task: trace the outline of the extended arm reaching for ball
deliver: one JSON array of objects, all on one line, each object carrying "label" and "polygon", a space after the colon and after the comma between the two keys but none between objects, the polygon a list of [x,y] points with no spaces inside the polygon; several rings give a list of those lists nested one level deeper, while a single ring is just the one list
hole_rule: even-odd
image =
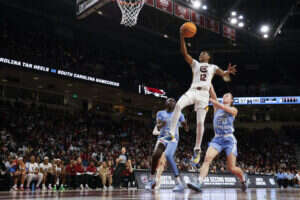
[{"label": "extended arm reaching for ball", "polygon": [[210,95],[210,101],[213,105],[215,113],[217,109],[221,109],[233,115],[234,117],[237,116],[238,110],[234,107],[230,105],[223,104],[218,102],[216,93],[215,92],[213,85],[211,85],[211,87],[209,91]]},{"label": "extended arm reaching for ball", "polygon": [[192,64],[193,60],[193,59],[188,53],[185,41],[184,35],[183,24],[180,28],[180,41],[181,49],[180,47],[181,52],[184,57],[185,61],[190,65]]}]

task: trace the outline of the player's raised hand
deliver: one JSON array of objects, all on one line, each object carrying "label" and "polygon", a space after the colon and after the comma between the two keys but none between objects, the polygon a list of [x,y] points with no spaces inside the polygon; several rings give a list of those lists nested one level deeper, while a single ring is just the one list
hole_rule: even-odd
[{"label": "player's raised hand", "polygon": [[235,75],[237,71],[236,69],[236,65],[231,65],[233,64],[229,63],[227,70],[229,73]]}]

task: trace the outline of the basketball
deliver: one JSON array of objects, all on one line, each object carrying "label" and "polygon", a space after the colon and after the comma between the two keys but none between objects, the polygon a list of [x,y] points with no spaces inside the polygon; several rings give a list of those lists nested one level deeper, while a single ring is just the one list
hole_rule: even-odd
[{"label": "basketball", "polygon": [[187,22],[183,24],[181,28],[183,33],[183,35],[185,38],[189,38],[193,37],[196,33],[197,32],[197,28],[195,24],[191,22]]}]

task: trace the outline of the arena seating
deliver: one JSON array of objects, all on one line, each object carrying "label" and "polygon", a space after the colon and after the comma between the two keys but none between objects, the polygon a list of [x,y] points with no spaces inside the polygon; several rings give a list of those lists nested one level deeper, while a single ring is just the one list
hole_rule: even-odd
[{"label": "arena seating", "polygon": [[[137,121],[132,121],[114,122],[109,116],[109,111],[106,118],[100,117],[94,112],[69,113],[57,110],[50,109],[45,106],[26,105],[19,102],[13,104],[1,100],[0,126],[1,130],[0,154],[2,162],[8,164],[19,157],[23,157],[24,162],[28,162],[31,155],[35,155],[38,162],[41,162],[46,155],[50,158],[50,162],[57,158],[61,159],[66,167],[72,161],[80,157],[85,170],[93,161],[98,168],[104,160],[112,162],[112,168],[116,168],[116,159],[119,155],[120,147],[123,146],[127,147],[127,153],[132,165],[132,169],[149,169],[151,154],[156,138],[151,134],[153,126]],[[296,163],[294,135],[291,130],[286,127],[279,132],[275,132],[271,129],[267,129],[252,131],[245,129],[237,129],[235,134],[239,142],[238,147],[239,151],[238,164],[250,174],[267,174],[274,175],[280,170],[286,171],[290,170],[292,174],[296,175]],[[200,166],[195,166],[190,163],[192,151],[190,146],[190,142],[195,140],[195,134],[191,133],[182,133],[178,151],[176,155],[177,163],[181,171],[193,171]],[[226,172],[225,157],[222,153],[220,159],[216,159],[211,168],[211,173],[219,173]],[[205,133],[202,149],[206,149],[208,140],[213,136],[213,130],[207,129]]]}]

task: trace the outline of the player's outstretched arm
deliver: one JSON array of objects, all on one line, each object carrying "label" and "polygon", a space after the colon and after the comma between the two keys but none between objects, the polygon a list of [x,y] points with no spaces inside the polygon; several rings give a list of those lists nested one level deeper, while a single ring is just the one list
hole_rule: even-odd
[{"label": "player's outstretched arm", "polygon": [[212,98],[210,98],[210,101],[214,106],[215,107],[218,109],[220,109],[224,110],[224,111],[229,113],[233,115],[233,116],[237,116],[238,111],[237,108],[225,105],[221,103],[220,103],[216,100]]},{"label": "player's outstretched arm", "polygon": [[209,91],[210,97],[211,98],[217,100],[217,96],[213,86],[212,84]]},{"label": "player's outstretched arm", "polygon": [[[217,97],[216,93],[212,84],[211,83],[210,91],[209,89],[210,98],[211,98],[217,101]],[[216,111],[217,107],[213,104],[214,111]]]},{"label": "player's outstretched arm", "polygon": [[224,81],[230,81],[230,74],[235,75],[237,71],[236,69],[236,65],[233,65],[232,67],[231,62],[228,66],[227,70],[225,71],[221,70],[223,69],[217,68],[216,70],[216,74],[222,77],[223,77]]},{"label": "player's outstretched arm", "polygon": [[181,52],[184,57],[185,61],[190,65],[192,64],[193,60],[193,59],[188,53],[186,45],[184,36],[183,35],[183,30],[181,25],[180,32],[180,41],[181,49],[180,47]]}]

